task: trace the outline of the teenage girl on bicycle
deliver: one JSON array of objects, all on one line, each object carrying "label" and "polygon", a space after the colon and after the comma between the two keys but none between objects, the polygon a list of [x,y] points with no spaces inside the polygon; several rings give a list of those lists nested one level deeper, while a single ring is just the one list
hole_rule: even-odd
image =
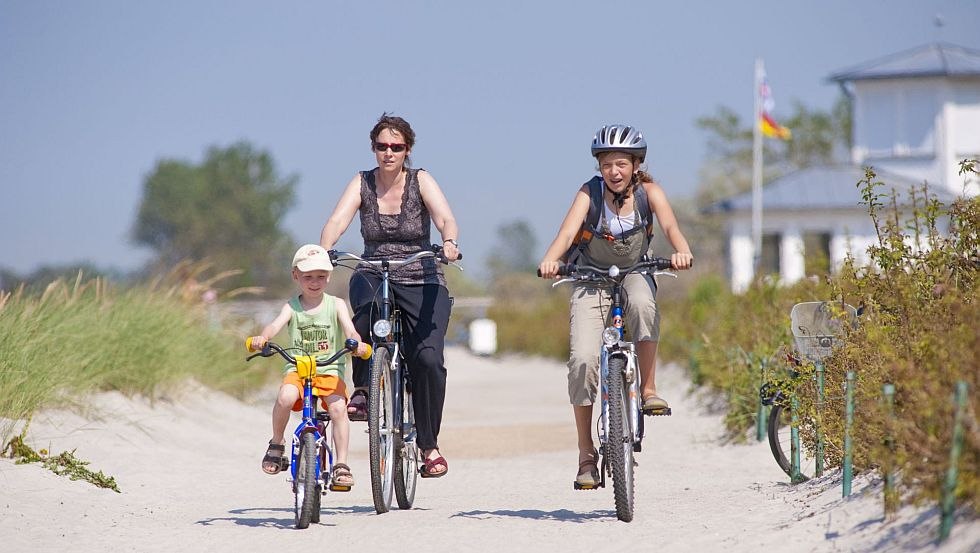
[{"label": "teenage girl on bicycle", "polygon": [[[365,355],[368,348],[355,329],[345,302],[341,299],[324,292],[333,267],[327,252],[318,245],[309,244],[301,247],[294,256],[292,267],[292,277],[302,292],[284,304],[278,316],[261,330],[261,335],[250,337],[255,348],[261,348],[284,327],[288,327],[289,345],[308,354],[316,354],[319,361],[324,361],[342,348],[346,337],[358,340],[357,355]],[[346,407],[347,401],[346,387],[344,382],[345,360],[336,364],[318,368],[313,385],[331,417],[332,438],[337,450],[337,462],[334,466],[333,484],[341,486],[353,486],[353,478],[347,462],[349,442],[349,425]],[[284,433],[291,411],[302,411],[303,382],[297,374],[295,365],[289,365],[278,393],[272,416],[273,433],[262,461],[262,470],[268,474],[276,474],[290,466],[285,452]]]},{"label": "teenage girl on bicycle", "polygon": [[[647,253],[650,242],[650,221],[644,221],[641,214],[648,212],[655,216],[664,234],[675,251],[670,257],[674,269],[689,269],[693,263],[693,256],[662,188],[641,167],[646,157],[647,143],[636,127],[614,124],[600,127],[593,140],[591,150],[599,165],[602,205],[598,206],[599,222],[584,238],[579,233],[586,225],[591,201],[589,182],[581,187],[555,238],[539,265],[541,276],[554,278],[563,261],[602,267],[634,265]],[[600,335],[605,326],[610,300],[607,293],[586,283],[576,283],[570,302],[570,350],[568,388],[578,435],[579,465],[576,481],[585,486],[595,485],[599,478],[596,453],[592,438],[592,407],[597,395]],[[629,274],[624,281],[626,326],[637,348],[644,412],[664,412],[669,405],[656,394],[655,369],[660,317],[655,298],[657,285],[650,275]],[[641,187],[650,209],[635,206],[636,190]],[[582,246],[571,249],[578,236]]]}]

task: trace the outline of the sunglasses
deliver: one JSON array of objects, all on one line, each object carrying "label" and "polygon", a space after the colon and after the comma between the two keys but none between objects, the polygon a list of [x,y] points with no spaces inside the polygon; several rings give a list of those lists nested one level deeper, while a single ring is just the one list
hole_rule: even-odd
[{"label": "sunglasses", "polygon": [[374,150],[379,153],[383,153],[389,149],[395,153],[399,153],[403,152],[407,149],[407,145],[405,144],[390,143],[374,142],[373,145]]}]

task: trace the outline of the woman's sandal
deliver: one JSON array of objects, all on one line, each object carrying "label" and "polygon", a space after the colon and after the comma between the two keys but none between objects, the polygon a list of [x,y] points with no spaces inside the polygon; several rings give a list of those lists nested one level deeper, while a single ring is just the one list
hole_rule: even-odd
[{"label": "woman's sandal", "polygon": [[362,389],[356,389],[352,395],[347,407],[348,413],[348,417],[350,421],[366,421],[368,417],[368,398],[366,390]]},{"label": "woman's sandal", "polygon": [[[422,465],[419,469],[420,476],[423,478],[438,478],[443,476],[448,473],[448,463],[442,455],[431,459],[425,458]],[[445,467],[445,470],[438,472],[434,472],[433,468],[437,466],[441,466]]]},{"label": "woman's sandal", "polygon": [[270,442],[265,455],[262,460],[262,470],[267,474],[274,475],[284,470],[288,469],[290,464],[289,459],[285,454],[285,446],[282,444],[277,444]]},{"label": "woman's sandal", "polygon": [[334,463],[331,479],[331,489],[334,491],[349,491],[354,484],[354,480],[349,465],[342,463]]}]

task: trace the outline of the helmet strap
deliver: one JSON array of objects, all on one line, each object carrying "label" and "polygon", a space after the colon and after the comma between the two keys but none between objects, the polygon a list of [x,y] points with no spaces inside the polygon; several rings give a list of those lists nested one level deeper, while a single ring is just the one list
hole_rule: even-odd
[{"label": "helmet strap", "polygon": [[627,187],[621,192],[615,192],[603,181],[605,188],[612,196],[613,204],[618,208],[622,208],[626,200],[631,196],[636,180],[635,173]]}]

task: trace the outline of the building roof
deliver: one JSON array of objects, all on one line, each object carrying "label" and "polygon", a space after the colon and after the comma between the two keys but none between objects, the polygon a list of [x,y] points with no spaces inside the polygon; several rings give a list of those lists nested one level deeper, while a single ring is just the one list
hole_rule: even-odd
[{"label": "building roof", "polygon": [[[846,165],[842,166],[818,166],[799,170],[779,178],[764,186],[762,192],[763,208],[768,211],[776,210],[795,211],[845,209],[867,209],[862,203],[861,189],[856,185],[866,177],[863,167]],[[876,180],[883,183],[883,192],[894,189],[898,194],[900,200],[908,198],[908,191],[922,182],[876,169]],[[709,213],[727,213],[752,210],[752,192],[748,191],[719,201],[703,210]],[[944,203],[951,203],[955,196],[937,187],[929,187],[930,194]]]},{"label": "building roof", "polygon": [[888,79],[918,77],[953,76],[980,76],[980,51],[969,49],[946,43],[933,43],[866,62],[831,74],[827,80],[841,82],[877,79]]}]

